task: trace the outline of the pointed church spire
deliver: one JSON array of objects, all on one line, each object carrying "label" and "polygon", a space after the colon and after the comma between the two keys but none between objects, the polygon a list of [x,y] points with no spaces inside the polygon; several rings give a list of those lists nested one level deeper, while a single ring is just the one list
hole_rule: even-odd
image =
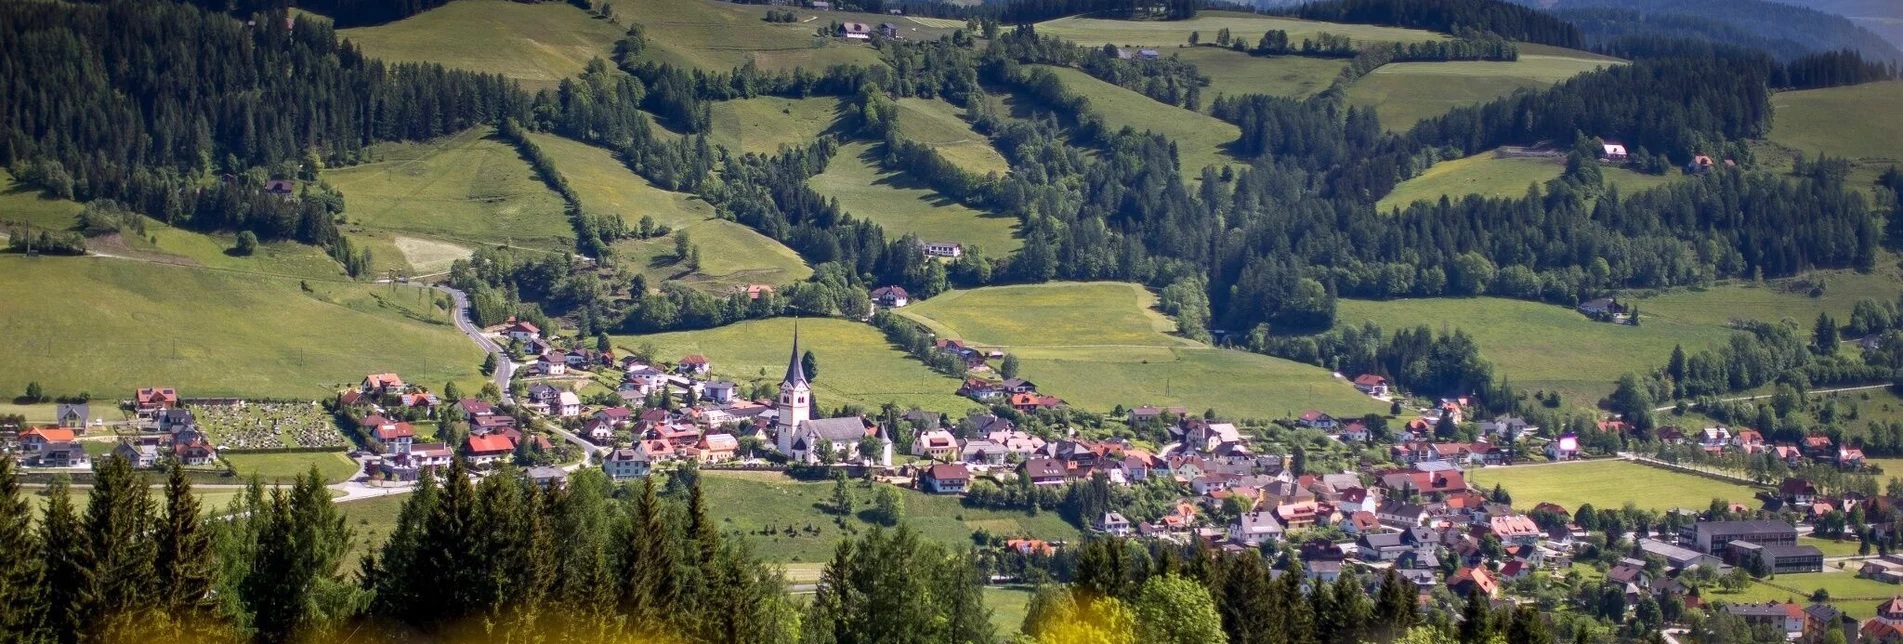
[{"label": "pointed church spire", "polygon": [[783,384],[787,386],[800,385],[806,385],[808,381],[802,364],[798,332],[798,319],[795,317],[792,350]]}]

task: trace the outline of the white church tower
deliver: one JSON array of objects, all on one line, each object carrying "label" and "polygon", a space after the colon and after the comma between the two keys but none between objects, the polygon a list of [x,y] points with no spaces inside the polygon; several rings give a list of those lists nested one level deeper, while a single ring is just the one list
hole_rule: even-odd
[{"label": "white church tower", "polygon": [[783,381],[780,386],[777,404],[776,445],[781,453],[790,455],[795,434],[800,423],[811,419],[811,389],[802,365],[796,322],[795,326],[792,351]]}]

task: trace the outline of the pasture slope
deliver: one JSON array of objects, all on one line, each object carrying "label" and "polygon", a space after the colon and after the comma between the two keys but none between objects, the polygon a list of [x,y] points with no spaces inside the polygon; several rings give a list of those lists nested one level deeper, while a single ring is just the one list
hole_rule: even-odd
[{"label": "pasture slope", "polygon": [[1001,348],[1021,358],[1021,376],[1038,383],[1040,391],[1090,411],[1107,412],[1120,405],[1127,408],[1145,404],[1185,406],[1197,410],[1213,408],[1221,415],[1279,419],[1313,408],[1353,417],[1386,409],[1322,369],[1262,355],[1212,347],[1168,334],[1174,323],[1151,309],[1155,297],[1138,285],[1122,283],[1055,283],[1042,285],[993,287],[947,293],[900,310],[901,314],[927,325],[942,337],[960,338],[980,346]]},{"label": "pasture slope", "polygon": [[[1543,193],[1546,183],[1559,177],[1564,171],[1563,159],[1512,157],[1499,157],[1493,152],[1483,152],[1469,157],[1437,163],[1419,175],[1403,182],[1376,204],[1377,211],[1386,212],[1422,200],[1437,202],[1442,195],[1455,202],[1470,194],[1493,198],[1518,198],[1524,196],[1530,184],[1539,184]],[[1644,174],[1623,168],[1607,166],[1601,169],[1607,186],[1617,186],[1623,195],[1668,183],[1683,176],[1675,169],[1662,176]]]},{"label": "pasture slope", "polygon": [[[780,285],[802,280],[812,272],[793,250],[743,225],[716,217],[712,206],[693,195],[661,189],[626,168],[609,151],[553,135],[531,134],[531,140],[551,158],[580,199],[584,212],[618,216],[632,227],[645,215],[676,231],[669,236],[617,242],[614,247],[624,270],[641,272],[654,285],[673,278],[704,289],[721,290],[753,283]],[[674,258],[674,235],[684,232],[703,249],[700,268],[691,269]]]},{"label": "pasture slope", "polygon": [[1003,174],[1009,171],[1008,162],[985,136],[974,131],[966,120],[962,109],[940,100],[901,97],[898,101],[898,122],[900,134],[906,139],[930,146],[948,161],[967,171],[980,175],[991,173]]},{"label": "pasture slope", "polygon": [[1074,69],[1045,66],[1056,73],[1067,89],[1087,98],[1092,111],[1104,118],[1105,124],[1112,128],[1129,127],[1138,131],[1150,131],[1164,136],[1178,145],[1181,175],[1190,180],[1200,180],[1202,168],[1209,166],[1232,166],[1239,169],[1248,166],[1245,162],[1229,154],[1226,148],[1240,137],[1240,130],[1234,125],[1203,114],[1158,102],[1140,93],[1111,84]]},{"label": "pasture slope", "polygon": [[879,224],[887,231],[888,240],[909,232],[926,241],[954,241],[978,245],[990,256],[1001,256],[1017,249],[1022,242],[1014,237],[1019,221],[1016,216],[989,213],[968,207],[940,194],[910,174],[885,171],[879,167],[879,156],[883,151],[883,143],[854,142],[841,145],[829,162],[825,171],[808,180],[808,185],[824,196],[836,199],[847,214]]},{"label": "pasture slope", "polygon": [[1588,53],[1547,47],[1551,53],[1523,53],[1517,61],[1402,62],[1385,65],[1356,81],[1346,93],[1351,104],[1375,108],[1383,126],[1390,131],[1405,131],[1421,120],[1445,113],[1457,107],[1485,103],[1523,89],[1543,89],[1572,76],[1618,62]]},{"label": "pasture slope", "polygon": [[612,61],[616,44],[626,29],[591,15],[567,2],[522,3],[505,0],[458,0],[393,23],[340,30],[338,35],[356,44],[368,57],[394,62],[438,63],[448,67],[501,75],[521,82],[527,90],[552,89],[563,79],[579,75],[590,60],[597,57]]},{"label": "pasture slope", "polygon": [[1110,44],[1120,46],[1172,47],[1187,43],[1190,32],[1199,32],[1202,42],[1214,42],[1219,31],[1226,28],[1235,36],[1253,44],[1269,30],[1286,30],[1291,41],[1297,43],[1306,38],[1311,39],[1322,33],[1348,36],[1360,44],[1375,42],[1424,42],[1448,39],[1445,35],[1422,30],[1365,25],[1321,22],[1228,11],[1201,11],[1194,19],[1180,21],[1130,21],[1075,17],[1067,17],[1037,23],[1038,34],[1057,36],[1087,46]]},{"label": "pasture slope", "polygon": [[1347,65],[1343,59],[1294,56],[1275,56],[1261,57],[1214,46],[1168,49],[1164,54],[1177,57],[1196,66],[1199,72],[1210,78],[1210,84],[1202,90],[1205,108],[1219,95],[1238,96],[1248,94],[1265,94],[1295,98],[1306,98],[1326,89]]},{"label": "pasture slope", "polygon": [[[816,357],[819,374],[813,380],[815,409],[831,410],[851,403],[874,411],[888,401],[907,409],[914,407],[957,415],[981,406],[955,394],[961,382],[931,370],[893,346],[871,325],[841,319],[820,318],[797,320],[802,351],[811,351]],[[614,336],[615,345],[626,348],[652,346],[654,356],[670,362],[689,354],[703,354],[711,361],[714,374],[746,385],[760,381],[776,387],[785,371],[796,321],[786,317],[743,322],[718,328],[632,336]]]},{"label": "pasture slope", "polygon": [[836,97],[818,97],[799,99],[776,97],[751,98],[716,102],[711,105],[712,126],[708,136],[709,143],[724,147],[736,155],[747,153],[775,154],[782,145],[808,145],[822,134],[834,130],[844,101]]},{"label": "pasture slope", "polygon": [[426,142],[380,144],[372,147],[370,163],[325,170],[321,176],[346,196],[348,223],[369,229],[472,244],[504,244],[562,252],[573,249],[573,232],[560,197],[548,189],[511,145],[495,136],[493,128],[483,127]]},{"label": "pasture slope", "polygon": [[[619,22],[642,26],[647,42],[638,59],[726,73],[749,62],[764,70],[788,70],[800,66],[817,72],[835,64],[881,65],[877,52],[869,47],[816,36],[816,27],[839,19],[878,23],[878,17],[793,8],[802,21],[788,24],[767,23],[764,19],[766,10],[785,8],[696,0],[612,0],[608,3]],[[922,33],[936,34],[942,30],[920,27]]]}]

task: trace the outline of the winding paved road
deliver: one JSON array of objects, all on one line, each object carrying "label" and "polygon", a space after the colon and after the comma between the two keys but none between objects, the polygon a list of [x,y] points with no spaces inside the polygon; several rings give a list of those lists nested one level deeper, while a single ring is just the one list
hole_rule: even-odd
[{"label": "winding paved road", "polygon": [[437,284],[433,288],[451,295],[454,301],[454,311],[453,320],[456,327],[486,352],[497,357],[497,364],[493,377],[504,402],[513,402],[510,390],[510,384],[515,366],[504,352],[501,346],[483,334],[480,328],[474,325],[469,316],[470,302],[466,293],[446,285]]},{"label": "winding paved road", "polygon": [[[1823,395],[1828,394],[1886,388],[1893,385],[1887,384],[1868,385],[1827,389],[1813,390],[1806,392],[1807,396]],[[1729,402],[1755,400],[1771,398],[1774,394],[1761,394],[1749,396],[1735,397],[1720,399],[1716,402]],[[1658,412],[1670,411],[1675,409],[1677,404],[1654,408],[1653,411]]]}]

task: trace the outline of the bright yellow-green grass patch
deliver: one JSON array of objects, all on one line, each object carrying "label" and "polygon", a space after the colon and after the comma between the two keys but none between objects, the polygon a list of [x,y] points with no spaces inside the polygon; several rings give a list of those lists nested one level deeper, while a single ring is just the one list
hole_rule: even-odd
[{"label": "bright yellow-green grass patch", "polygon": [[1831,605],[1856,618],[1863,619],[1874,617],[1879,604],[1898,594],[1898,586],[1871,579],[1860,578],[1855,574],[1858,564],[1853,563],[1840,571],[1833,563],[1826,563],[1826,572],[1785,574],[1754,582],[1744,590],[1737,593],[1727,593],[1715,588],[1704,590],[1706,601],[1724,601],[1733,603],[1794,602],[1808,605],[1810,595],[1820,587],[1828,592]]},{"label": "bright yellow-green grass patch", "polygon": [[[193,493],[199,500],[202,513],[208,515],[223,515],[231,501],[239,495],[239,490],[223,488],[196,488]],[[25,495],[36,520],[42,515],[50,498],[47,494],[47,489],[42,487],[25,488]],[[91,488],[71,488],[68,492],[68,497],[77,513],[83,516],[88,506],[91,493]],[[163,508],[164,498],[163,488],[151,488],[151,495]]]},{"label": "bright yellow-green grass patch", "polygon": [[643,26],[648,44],[640,55],[642,59],[725,72],[749,62],[763,69],[778,70],[804,67],[817,73],[834,64],[880,64],[877,52],[869,46],[816,35],[816,30],[835,20],[853,20],[841,14],[794,8],[803,22],[785,24],[764,22],[765,11],[785,8],[715,2],[710,0],[615,0],[610,3],[618,20]]},{"label": "bright yellow-green grass patch", "polygon": [[[213,269],[265,273],[281,276],[334,279],[343,277],[343,268],[320,248],[294,242],[274,242],[260,244],[252,256],[239,256],[230,252],[236,245],[236,235],[228,233],[201,233],[174,228],[148,219],[146,227],[146,238],[140,239],[130,231],[125,239],[127,247],[145,253],[155,253],[186,258],[192,263]],[[114,249],[108,246],[100,252],[113,253]]]},{"label": "bright yellow-green grass patch", "polygon": [[316,466],[325,482],[332,483],[343,481],[361,472],[360,464],[346,456],[343,451],[323,452],[255,453],[227,453],[222,456],[241,477],[247,480],[254,475],[266,482],[292,482],[306,475],[312,466]]},{"label": "bright yellow-green grass patch", "polygon": [[752,283],[785,284],[805,279],[812,272],[793,250],[739,223],[716,218],[713,207],[696,196],[661,189],[626,168],[609,151],[557,136],[536,134],[531,139],[550,157],[580,198],[584,212],[619,216],[632,227],[644,216],[687,236],[703,250],[700,268],[692,271],[674,258],[674,236],[619,242],[614,247],[624,266],[647,275],[651,283],[673,278],[708,288],[725,288]]},{"label": "bright yellow-green grass patch", "polygon": [[508,143],[494,136],[493,128],[483,127],[424,143],[383,144],[373,147],[371,163],[324,171],[324,178],[346,196],[348,219],[367,228],[421,235],[468,243],[506,243],[541,248],[566,250],[572,248],[573,229],[565,216],[561,198],[546,187]]},{"label": "bright yellow-green grass patch", "polygon": [[[1564,171],[1563,159],[1517,157],[1503,158],[1492,152],[1484,152],[1465,158],[1437,163],[1419,175],[1396,186],[1392,192],[1377,203],[1377,210],[1385,212],[1423,200],[1434,202],[1444,195],[1455,202],[1469,194],[1477,194],[1486,197],[1518,198],[1525,195],[1529,184],[1538,184],[1544,193],[1546,183],[1559,177]],[[1665,184],[1682,176],[1674,170],[1663,176],[1643,174],[1623,168],[1607,166],[1601,169],[1606,184],[1618,187],[1623,195]]]},{"label": "bright yellow-green grass patch", "polygon": [[1794,280],[1774,280],[1761,284],[1740,279],[1699,290],[1676,290],[1638,300],[1644,322],[1648,324],[1653,318],[1725,328],[1734,319],[1753,319],[1773,322],[1788,318],[1808,328],[1820,312],[1827,312],[1841,323],[1847,321],[1856,302],[1867,298],[1894,303],[1903,292],[1903,278],[1894,255],[1885,252],[1878,259],[1876,269],[1867,274],[1848,270],[1813,271],[1805,279],[1824,282],[1824,293],[1814,298]]},{"label": "bright yellow-green grass patch", "polygon": [[561,79],[578,75],[592,58],[611,59],[625,28],[594,17],[566,2],[524,3],[505,0],[459,0],[396,22],[381,25],[341,30],[340,35],[358,45],[368,56],[395,62],[423,62],[487,73],[496,73],[522,82],[529,89],[554,87]]},{"label": "bright yellow-green grass patch", "polygon": [[1247,165],[1224,151],[1240,137],[1240,130],[1234,125],[1203,114],[1161,103],[1139,93],[1102,81],[1076,69],[1047,67],[1057,74],[1067,89],[1088,98],[1092,111],[1103,117],[1106,124],[1113,128],[1129,127],[1139,131],[1152,131],[1177,143],[1182,175],[1189,179],[1199,178],[1203,167],[1228,165],[1240,167]]},{"label": "bright yellow-green grass patch", "polygon": [[1021,375],[1037,383],[1041,392],[1060,397],[1075,406],[1099,412],[1145,404],[1181,405],[1247,417],[1281,418],[1313,407],[1351,416],[1380,411],[1379,405],[1322,369],[1258,354],[1215,348],[1165,333],[1174,329],[1171,321],[1151,309],[1155,297],[1137,285],[1122,283],[1058,283],[1041,285],[995,287],[947,293],[900,310],[903,315],[926,324],[943,337],[960,338],[981,346],[1001,347],[1022,359]]},{"label": "bright yellow-green grass patch", "polygon": [[[827,560],[839,540],[851,537],[832,521],[834,517],[823,509],[829,505],[834,485],[829,482],[799,482],[779,475],[759,476],[754,473],[709,471],[702,474],[702,488],[711,514],[722,533],[743,535],[765,560],[777,562],[814,562]],[[970,547],[972,532],[981,528],[994,534],[1057,540],[1075,540],[1080,534],[1053,511],[1032,515],[1021,512],[963,508],[956,497],[929,495],[901,488],[907,525],[926,537],[953,548]],[[859,508],[869,507],[875,490],[867,486],[850,486]],[[858,531],[871,530],[872,524],[855,515],[846,522]],[[809,525],[819,530],[818,535],[804,530]],[[760,534],[765,529],[775,530],[771,535]]]},{"label": "bright yellow-green grass patch", "polygon": [[818,97],[799,99],[776,97],[758,97],[746,99],[716,102],[711,106],[712,126],[707,138],[711,143],[725,147],[736,155],[745,153],[774,154],[784,145],[808,145],[833,127],[838,120],[842,101],[836,97]]},{"label": "bright yellow-green grass patch", "polygon": [[1446,39],[1447,36],[1427,31],[1367,25],[1333,23],[1263,16],[1244,12],[1202,11],[1193,19],[1182,21],[1134,21],[1071,17],[1052,20],[1035,25],[1039,34],[1061,37],[1086,46],[1113,45],[1171,46],[1187,43],[1191,31],[1200,32],[1201,42],[1214,42],[1219,30],[1226,28],[1235,36],[1252,45],[1271,29],[1287,31],[1292,42],[1298,43],[1305,38],[1313,38],[1322,33],[1348,36],[1359,43],[1377,42],[1422,42]]},{"label": "bright yellow-green grass patch", "polygon": [[469,258],[473,252],[466,247],[427,238],[397,235],[393,237],[393,245],[401,254],[403,258],[417,274],[432,275],[448,271],[455,261]]},{"label": "bright yellow-green grass patch", "polygon": [[1833,156],[1903,162],[1903,118],[1895,117],[1903,112],[1903,80],[1852,86],[1778,93],[1773,96],[1774,124],[1770,137],[1771,141],[1795,148],[1813,159],[1821,152]]},{"label": "bright yellow-green grass patch", "polygon": [[[954,394],[960,381],[937,373],[890,345],[881,332],[867,324],[831,318],[799,320],[800,349],[814,353],[820,374],[813,381],[818,408],[830,409],[853,402],[874,410],[886,402],[949,413],[961,413],[979,405]],[[792,342],[794,319],[776,318],[739,323],[712,329],[633,336],[615,336],[616,345],[632,349],[650,343],[661,358],[672,361],[689,354],[702,354],[710,359],[714,373],[744,383],[761,381],[776,385],[784,373]]]},{"label": "bright yellow-green grass patch", "polygon": [[70,200],[46,198],[41,191],[31,186],[17,182],[13,176],[4,169],[0,169],[0,228],[10,228],[9,223],[29,224],[33,226],[65,230],[73,227],[82,206]]},{"label": "bright yellow-green grass patch", "polygon": [[1337,319],[1340,323],[1357,325],[1371,319],[1388,332],[1424,325],[1436,331],[1461,329],[1474,338],[1483,359],[1492,363],[1497,376],[1506,376],[1519,391],[1560,391],[1567,406],[1589,407],[1611,391],[1616,380],[1625,373],[1647,371],[1664,365],[1674,345],[1683,345],[1688,353],[1725,340],[1731,332],[1723,327],[1674,319],[1641,304],[1641,326],[1628,326],[1593,321],[1569,307],[1503,298],[1426,298],[1387,301],[1339,300]]},{"label": "bright yellow-green grass patch", "polygon": [[1347,63],[1343,59],[1294,56],[1256,56],[1219,47],[1195,47],[1169,50],[1165,54],[1176,56],[1197,66],[1198,71],[1210,78],[1210,84],[1203,89],[1204,110],[1219,95],[1238,96],[1248,94],[1264,94],[1296,98],[1305,98],[1328,88]]},{"label": "bright yellow-green grass patch", "polygon": [[898,116],[899,132],[906,139],[930,146],[948,161],[967,171],[982,175],[995,172],[1001,175],[1009,171],[1008,162],[984,136],[974,131],[964,119],[964,110],[943,101],[917,98],[903,98],[898,101],[899,107]]},{"label": "bright yellow-green grass patch", "polygon": [[1807,535],[1799,538],[1798,545],[1808,545],[1818,547],[1827,557],[1850,556],[1857,555],[1859,548],[1859,542],[1854,539],[1840,541],[1833,539],[1820,538]]},{"label": "bright yellow-green grass patch", "polygon": [[1028,605],[1035,591],[1031,586],[1016,585],[1012,586],[988,586],[982,589],[982,595],[985,605],[991,612],[991,621],[997,635],[1006,636],[1020,632],[1028,612]]},{"label": "bright yellow-green grass patch", "polygon": [[411,497],[409,493],[375,497],[342,503],[337,506],[344,517],[346,526],[353,534],[350,548],[340,568],[347,573],[357,570],[364,556],[381,548],[395,527],[403,504]]},{"label": "bright yellow-green grass patch", "polygon": [[18,391],[35,379],[56,394],[89,391],[102,396],[119,396],[139,386],[173,385],[189,396],[322,397],[370,372],[395,371],[414,381],[431,382],[474,377],[482,353],[439,316],[433,324],[404,304],[418,289],[310,281],[311,293],[302,292],[299,280],[107,258],[28,258],[0,256],[0,317],[0,353],[9,356],[9,369],[0,370],[0,391]]},{"label": "bright yellow-green grass patch", "polygon": [[1457,107],[1487,102],[1522,89],[1541,89],[1572,76],[1616,63],[1594,58],[1550,55],[1523,55],[1516,61],[1472,61],[1395,63],[1383,66],[1354,83],[1347,93],[1352,104],[1375,107],[1384,127],[1394,131],[1406,130],[1421,120],[1445,113]]},{"label": "bright yellow-green grass patch", "polygon": [[[32,404],[20,405],[9,402],[0,402],[0,415],[10,415],[17,414],[23,416],[28,423],[52,423],[57,422],[57,406],[53,404]],[[95,408],[90,409],[91,415],[96,418],[109,418],[115,420],[120,419],[120,415],[117,411]],[[0,395],[0,400],[13,400],[13,394]],[[110,417],[105,413],[111,411]]]},{"label": "bright yellow-green grass patch", "polygon": [[909,232],[926,241],[954,241],[977,245],[991,255],[1002,255],[1016,249],[1022,242],[1013,236],[1020,220],[1014,216],[988,213],[967,207],[932,190],[922,182],[906,173],[884,171],[878,166],[883,144],[856,142],[840,146],[825,171],[809,180],[809,185],[824,196],[837,199],[845,212],[855,217],[872,221],[885,229],[890,239]]},{"label": "bright yellow-green grass patch", "polygon": [[1713,498],[1749,504],[1757,489],[1621,460],[1605,460],[1545,465],[1479,468],[1468,473],[1468,481],[1478,488],[1489,489],[1498,484],[1510,494],[1516,508],[1528,509],[1542,502],[1556,503],[1573,512],[1588,502],[1596,508],[1618,508],[1628,501],[1643,509],[1661,511],[1679,507],[1698,509],[1707,508]]}]

